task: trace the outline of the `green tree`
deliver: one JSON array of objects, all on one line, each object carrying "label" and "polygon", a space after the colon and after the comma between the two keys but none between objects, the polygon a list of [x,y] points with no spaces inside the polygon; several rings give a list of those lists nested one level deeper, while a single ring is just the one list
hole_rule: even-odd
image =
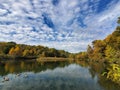
[{"label": "green tree", "polygon": [[10,42],[6,43],[6,45],[4,47],[3,53],[6,54],[8,54],[11,48],[15,46],[17,44],[14,42]]},{"label": "green tree", "polygon": [[118,17],[118,19],[117,23],[120,24],[120,17]]},{"label": "green tree", "polygon": [[93,48],[89,45],[88,44],[87,52],[88,58],[91,59],[92,59],[93,55]]},{"label": "green tree", "polygon": [[86,52],[82,52],[76,55],[77,60],[78,59],[83,60],[87,60],[88,58],[87,53]]}]

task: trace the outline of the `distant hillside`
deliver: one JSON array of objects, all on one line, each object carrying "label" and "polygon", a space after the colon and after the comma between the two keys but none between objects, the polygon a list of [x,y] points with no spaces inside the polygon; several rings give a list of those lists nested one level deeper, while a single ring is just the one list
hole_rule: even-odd
[{"label": "distant hillside", "polygon": [[63,50],[57,50],[53,48],[50,48],[39,45],[37,46],[33,46],[22,44],[17,44],[14,42],[0,42],[0,55],[1,59],[3,57],[8,57],[6,56],[11,57],[65,57],[63,58],[69,57],[69,55],[70,53]]}]

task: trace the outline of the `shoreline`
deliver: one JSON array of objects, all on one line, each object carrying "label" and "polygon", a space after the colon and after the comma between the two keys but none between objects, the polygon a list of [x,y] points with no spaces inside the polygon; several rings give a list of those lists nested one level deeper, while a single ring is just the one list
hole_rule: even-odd
[{"label": "shoreline", "polygon": [[70,61],[76,61],[72,58],[68,58],[56,57],[40,57],[42,58],[37,58],[36,61],[41,62],[57,62]]},{"label": "shoreline", "polygon": [[3,56],[5,57],[0,57],[0,62],[13,61],[31,61],[44,62],[56,62],[60,61],[58,62],[67,61],[76,61],[72,58],[68,58],[58,57],[39,57],[41,58],[35,57],[31,57],[33,56],[27,57],[20,57],[6,56],[7,57]]}]

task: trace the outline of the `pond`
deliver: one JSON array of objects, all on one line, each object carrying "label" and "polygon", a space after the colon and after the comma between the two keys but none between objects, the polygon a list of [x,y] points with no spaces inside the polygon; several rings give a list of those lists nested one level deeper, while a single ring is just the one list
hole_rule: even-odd
[{"label": "pond", "polygon": [[[115,86],[112,82],[108,81],[103,77],[102,78],[100,74],[102,70],[102,68],[103,66],[99,64],[87,64],[84,62],[75,63],[63,62],[45,63],[40,63],[33,61],[21,61],[17,62],[13,61],[8,61],[10,62],[4,62],[0,63],[0,90],[120,90],[120,87],[116,85]],[[3,79],[5,78],[9,79],[7,80]]]}]

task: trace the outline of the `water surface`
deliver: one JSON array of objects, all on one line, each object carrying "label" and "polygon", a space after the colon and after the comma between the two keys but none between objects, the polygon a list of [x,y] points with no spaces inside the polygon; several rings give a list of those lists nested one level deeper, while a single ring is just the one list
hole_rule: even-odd
[{"label": "water surface", "polygon": [[[120,90],[120,88],[119,87],[114,85],[111,83],[100,77],[99,73],[101,69],[99,68],[102,66],[94,65],[93,65],[94,67],[87,65],[83,63],[79,64],[75,63],[62,62],[54,63],[45,63],[29,62],[25,62],[21,61],[23,62],[10,62],[2,63],[0,66],[0,90]],[[9,78],[9,81],[3,81],[4,76]]]}]

